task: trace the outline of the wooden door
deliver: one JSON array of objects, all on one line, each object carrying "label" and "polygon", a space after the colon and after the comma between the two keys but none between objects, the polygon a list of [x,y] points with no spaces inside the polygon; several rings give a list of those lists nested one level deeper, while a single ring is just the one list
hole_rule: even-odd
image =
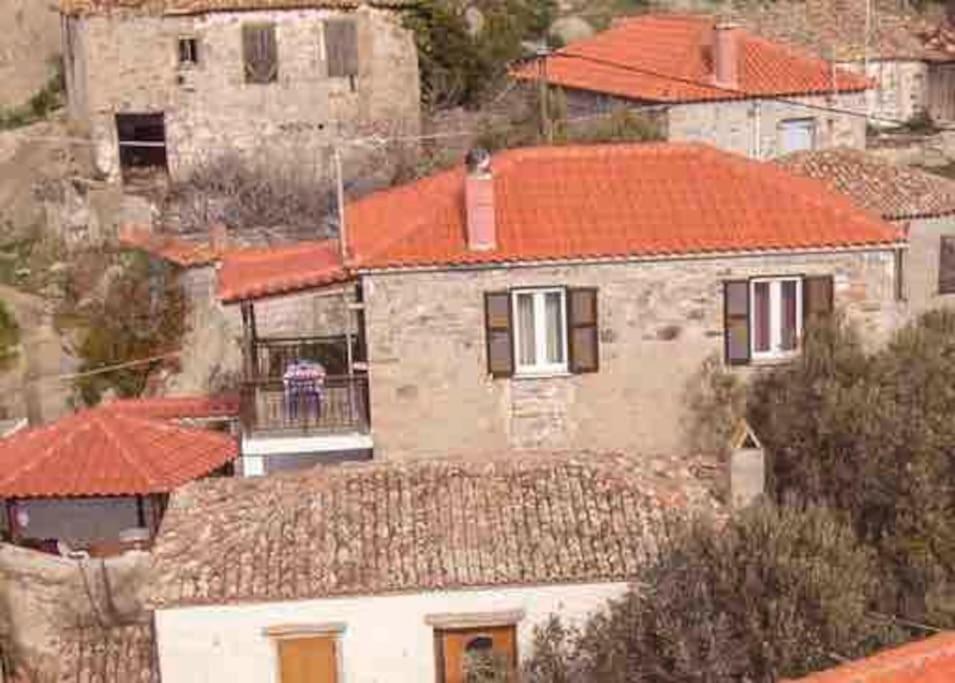
[{"label": "wooden door", "polygon": [[442,683],[504,683],[512,681],[517,666],[515,627],[511,625],[493,627],[445,630],[440,632],[441,657],[439,661],[441,669],[439,673]]},{"label": "wooden door", "polygon": [[280,673],[280,683],[337,683],[337,665],[336,640],[334,636],[309,637],[282,639],[278,641]]}]

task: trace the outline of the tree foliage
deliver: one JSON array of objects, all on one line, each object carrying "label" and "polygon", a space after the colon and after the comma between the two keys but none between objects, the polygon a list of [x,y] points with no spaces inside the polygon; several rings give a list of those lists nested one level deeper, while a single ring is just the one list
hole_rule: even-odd
[{"label": "tree foliage", "polygon": [[792,366],[774,370],[754,382],[750,403],[750,420],[772,458],[775,495],[824,504],[846,512],[860,538],[876,547],[884,573],[882,609],[909,618],[953,622],[953,612],[943,605],[947,585],[955,574],[955,530],[950,523],[955,513],[955,363],[955,313],[936,310],[897,332],[885,347],[867,354],[853,330],[839,319],[809,332],[803,357]]},{"label": "tree foliage", "polygon": [[[82,360],[80,372],[89,371],[162,355],[178,350],[185,328],[186,304],[184,294],[173,272],[141,255],[125,255],[118,272],[110,279],[104,296],[85,305],[82,312],[86,333],[78,349]],[[77,379],[76,387],[84,404],[93,405],[99,402],[104,391],[111,390],[124,397],[133,397],[141,394],[151,373],[163,364],[161,359],[104,373],[83,376]]]},{"label": "tree foliage", "polygon": [[578,630],[554,620],[536,632],[533,655],[524,669],[528,683],[668,683],[672,681],[714,683],[745,681],[764,683],[833,665],[833,655],[852,658],[898,638],[899,634],[866,614],[879,577],[870,551],[857,540],[850,527],[822,508],[775,508],[765,504],[746,511],[722,526],[709,520],[674,521],[670,525],[657,559],[644,570],[637,585]]}]

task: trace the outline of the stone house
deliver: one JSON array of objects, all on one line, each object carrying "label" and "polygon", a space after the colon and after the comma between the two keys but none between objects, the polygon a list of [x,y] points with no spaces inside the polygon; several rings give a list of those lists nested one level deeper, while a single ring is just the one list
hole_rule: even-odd
[{"label": "stone house", "polygon": [[235,153],[262,163],[290,165],[297,173],[325,173],[330,146],[346,137],[386,133],[415,134],[419,125],[419,87],[416,50],[411,32],[402,26],[400,11],[403,0],[297,0],[291,3],[268,0],[162,0],[158,2],[107,0],[62,0],[64,55],[70,118],[92,137],[96,167],[112,179],[141,167],[167,169],[173,178],[182,178],[199,163],[226,153]]},{"label": "stone house", "polygon": [[928,7],[921,14],[909,3],[896,0],[781,0],[771,3],[739,3],[729,15],[761,36],[804,48],[833,61],[842,68],[867,75],[875,81],[876,87],[867,93],[867,107],[874,126],[888,127],[903,124],[927,112],[936,121],[955,121],[955,36],[952,35],[951,22],[939,9]]},{"label": "stone house", "polygon": [[[879,340],[897,324],[898,258],[905,241],[896,229],[818,182],[794,176],[774,167],[694,143],[521,148],[471,160],[471,169],[456,168],[356,201],[345,208],[345,240],[306,244],[240,258],[226,256],[218,273],[220,299],[242,310],[246,365],[242,465],[248,475],[272,471],[272,458],[372,450],[377,459],[571,448],[642,453],[681,453],[690,418],[684,397],[706,360],[716,355],[745,376],[755,367],[784,361],[797,352],[804,322],[839,307],[872,339]],[[331,344],[338,334],[338,355],[327,357],[305,337],[283,347],[258,332],[258,308],[304,292],[321,293],[340,313],[316,342]],[[304,358],[329,368],[299,395],[287,369]]]},{"label": "stone house", "polygon": [[900,265],[902,272],[900,297],[911,315],[916,315],[929,309],[955,304],[955,181],[916,168],[894,165],[874,155],[852,149],[834,149],[817,152],[802,152],[778,159],[777,163],[789,171],[819,180],[849,197],[857,204],[897,226],[907,239],[908,247],[903,253]]},{"label": "stone house", "polygon": [[258,479],[233,478],[196,482],[174,494],[157,543],[144,601],[153,613],[159,673],[164,683],[214,683],[226,672],[235,683],[444,682],[505,679],[476,678],[478,666],[512,673],[532,649],[534,629],[556,614],[573,626],[626,591],[641,562],[652,556],[663,515],[670,511],[717,512],[707,491],[679,462],[660,463],[658,469],[628,458],[582,453],[495,457],[481,462],[448,460],[352,464]]},{"label": "stone house", "polygon": [[512,72],[516,79],[538,81],[542,78],[565,98],[568,118],[587,117],[621,107],[646,112],[659,121],[667,141],[698,141],[760,160],[803,149],[820,149],[835,146],[866,147],[865,97],[870,80],[834,67],[825,60],[754,35],[736,25],[718,22],[714,17],[699,15],[654,14],[625,19],[594,37],[573,43],[534,63],[525,64]]}]

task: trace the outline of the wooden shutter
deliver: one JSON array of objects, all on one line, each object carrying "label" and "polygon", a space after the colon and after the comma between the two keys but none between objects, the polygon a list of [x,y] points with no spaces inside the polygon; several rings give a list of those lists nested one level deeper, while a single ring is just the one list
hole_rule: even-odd
[{"label": "wooden shutter", "polygon": [[569,368],[572,373],[596,372],[599,368],[599,342],[597,292],[597,288],[573,288],[568,290],[567,319],[568,328]]},{"label": "wooden shutter", "polygon": [[278,58],[274,24],[250,24],[243,26],[243,52],[246,81],[254,83],[268,83],[276,80],[278,69]]},{"label": "wooden shutter", "polygon": [[279,653],[281,683],[337,683],[337,669],[336,640],[334,636],[309,637],[282,639],[277,641]]},{"label": "wooden shutter", "polygon": [[803,309],[804,325],[828,316],[833,312],[833,280],[831,276],[815,276],[803,278]]},{"label": "wooden shutter", "polygon": [[730,365],[742,365],[750,362],[750,326],[749,321],[750,289],[748,280],[738,280],[724,282],[724,334],[726,362]]},{"label": "wooden shutter", "polygon": [[328,77],[348,77],[358,75],[358,55],[357,26],[354,20],[329,20],[324,23],[324,27],[328,73]]},{"label": "wooden shutter", "polygon": [[939,264],[939,293],[944,294],[955,293],[955,237],[951,236],[941,236],[940,241]]},{"label": "wooden shutter", "polygon": [[485,293],[485,314],[488,372],[495,377],[509,377],[513,375],[514,370],[511,297],[508,291]]}]

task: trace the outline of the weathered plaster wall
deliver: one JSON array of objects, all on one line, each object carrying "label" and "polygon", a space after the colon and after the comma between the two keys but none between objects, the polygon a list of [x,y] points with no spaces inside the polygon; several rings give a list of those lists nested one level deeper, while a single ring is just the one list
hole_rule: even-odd
[{"label": "weathered plaster wall", "polygon": [[939,294],[939,266],[941,236],[955,236],[955,215],[946,217],[910,220],[908,229],[909,247],[904,257],[903,267],[905,286],[904,294],[910,311],[913,316],[933,308],[955,305],[955,294]]},{"label": "weathered plaster wall", "polygon": [[598,583],[416,593],[400,595],[172,609],[156,611],[155,618],[161,674],[164,683],[218,683],[226,671],[232,683],[266,683],[279,681],[275,643],[263,631],[273,626],[339,624],[345,626],[340,635],[340,680],[364,683],[423,683],[435,680],[434,628],[426,623],[427,615],[523,611],[524,615],[517,625],[519,658],[530,653],[534,627],[556,613],[572,624],[581,622],[585,617],[625,591],[625,583]]},{"label": "weathered plaster wall", "polygon": [[[512,448],[544,449],[555,448],[615,450],[638,454],[683,452],[685,412],[683,390],[707,356],[723,353],[723,281],[730,278],[791,274],[834,274],[836,306],[844,308],[869,339],[880,340],[896,323],[894,254],[887,251],[755,256],[718,259],[500,269],[410,274],[371,274],[365,280],[372,425],[376,457],[438,456],[502,451]],[[492,379],[487,375],[483,292],[535,285],[598,286],[600,372],[545,379]]]},{"label": "weathered plaster wall", "polygon": [[[877,87],[867,92],[866,100],[870,115],[874,117],[904,122],[925,111],[928,105],[928,67],[925,62],[910,60],[870,60],[867,67],[861,62],[846,62],[838,64],[842,68],[860,73],[865,72],[876,81]],[[873,121],[873,125],[892,126],[890,122]]]},{"label": "weathered plaster wall", "polygon": [[[318,9],[274,11],[222,12],[191,16],[154,16],[118,11],[108,15],[71,19],[67,31],[70,110],[73,117],[87,125],[96,145],[96,161],[101,171],[114,178],[119,171],[115,113],[165,113],[168,159],[171,175],[182,177],[195,163],[230,150],[274,162],[290,162],[301,172],[312,169],[324,172],[329,143],[342,136],[376,132],[414,133],[419,128],[419,90],[416,53],[411,33],[402,27],[397,13],[362,6],[352,13],[358,23],[359,73],[354,91],[348,78],[328,78],[322,21],[347,15],[341,11]],[[245,83],[242,53],[242,25],[274,21],[278,54],[278,81],[266,84]],[[177,40],[184,36],[195,36],[199,44],[199,65],[182,69],[178,64]]]},{"label": "weathered plaster wall", "polygon": [[[785,102],[770,99],[672,105],[668,111],[668,139],[672,141],[690,141],[705,142],[720,148],[754,158],[769,159],[781,154],[782,134],[780,128],[782,122],[788,119],[812,119],[815,123],[815,149],[843,146],[864,149],[866,145],[865,93],[848,93],[834,96],[807,96],[786,98]],[[812,107],[828,107],[858,112],[860,116],[824,111]]]}]

